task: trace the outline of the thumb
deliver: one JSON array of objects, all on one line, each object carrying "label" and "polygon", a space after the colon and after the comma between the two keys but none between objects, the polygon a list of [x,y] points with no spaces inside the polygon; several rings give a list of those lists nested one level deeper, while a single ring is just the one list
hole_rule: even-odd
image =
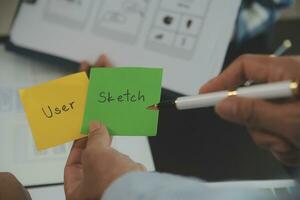
[{"label": "thumb", "polygon": [[91,122],[90,125],[89,129],[89,133],[88,137],[87,146],[91,146],[95,145],[100,146],[110,146],[111,140],[110,136],[106,127],[102,124],[98,122]]},{"label": "thumb", "polygon": [[221,117],[226,120],[245,125],[251,127],[262,128],[273,131],[277,129],[280,124],[280,120],[282,117],[280,111],[276,105],[266,101],[256,99],[233,96],[225,99],[215,106],[215,110],[217,114]]},{"label": "thumb", "polygon": [[111,67],[113,66],[109,59],[108,58],[106,54],[102,54],[99,58],[95,64],[95,66],[102,67]]}]

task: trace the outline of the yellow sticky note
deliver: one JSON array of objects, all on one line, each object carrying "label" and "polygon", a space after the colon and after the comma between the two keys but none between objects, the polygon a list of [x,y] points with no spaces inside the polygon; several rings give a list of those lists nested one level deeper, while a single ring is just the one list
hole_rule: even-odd
[{"label": "yellow sticky note", "polygon": [[88,80],[86,73],[82,72],[67,76],[25,89],[20,89],[19,92],[24,109],[31,128],[34,139],[38,150],[42,150],[51,147],[83,137],[81,134],[81,127],[85,104],[88,85]]}]

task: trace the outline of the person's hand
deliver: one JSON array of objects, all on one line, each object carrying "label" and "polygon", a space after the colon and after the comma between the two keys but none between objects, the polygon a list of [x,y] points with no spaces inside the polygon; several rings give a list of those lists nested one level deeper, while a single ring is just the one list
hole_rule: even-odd
[{"label": "person's hand", "polygon": [[146,170],[144,166],[131,160],[128,156],[122,154],[110,147],[111,139],[105,126],[96,122],[92,122],[90,126],[88,138],[85,138],[75,141],[72,148],[67,161],[64,172],[64,184],[66,199],[71,200],[83,200],[87,199],[91,200],[95,199],[99,200],[104,192],[115,179],[129,172],[136,171],[144,171]]},{"label": "person's hand", "polygon": [[[249,98],[235,97],[229,97],[216,105],[215,110],[218,115],[226,120],[245,125],[250,129],[251,136],[256,144],[271,151],[277,159],[288,165],[300,165],[300,100],[295,98],[287,100],[267,101]],[[269,82],[273,82],[285,80],[300,80],[300,56],[288,57],[275,57],[265,56],[245,55],[236,60],[221,74],[207,83],[200,89],[200,93],[211,92],[221,90],[230,90],[236,88],[248,80],[252,80],[258,83]]]},{"label": "person's hand", "polygon": [[105,54],[102,54],[98,59],[94,65],[95,66],[91,66],[87,61],[84,61],[80,62],[80,64],[79,71],[83,72],[87,72],[89,71],[91,67],[111,67],[113,66],[111,62]]}]

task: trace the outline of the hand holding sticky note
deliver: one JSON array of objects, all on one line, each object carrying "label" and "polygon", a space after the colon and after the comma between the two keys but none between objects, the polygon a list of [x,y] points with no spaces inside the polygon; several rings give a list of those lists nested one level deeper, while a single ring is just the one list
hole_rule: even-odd
[{"label": "hand holding sticky note", "polygon": [[88,131],[89,122],[93,120],[99,120],[107,126],[111,135],[136,136],[153,136],[157,134],[158,112],[146,109],[147,106],[160,101],[162,74],[162,69],[158,68],[123,68],[95,68],[91,70],[89,87],[88,90],[85,113],[82,126],[82,132],[86,134]]},{"label": "hand holding sticky note", "polygon": [[22,103],[28,119],[37,148],[39,150],[54,146],[83,137],[80,133],[83,113],[86,99],[86,95],[88,84],[88,79],[85,73],[83,72],[67,76],[56,80],[55,80],[25,89],[19,91]]},{"label": "hand holding sticky note", "polygon": [[29,88],[20,90],[20,97],[29,122],[38,151],[83,137],[82,133],[87,134],[89,123],[94,120],[99,120],[107,126],[111,135],[124,135],[152,136],[156,135],[157,130],[158,112],[145,109],[147,106],[159,102],[160,98],[162,74],[162,69],[154,68],[95,68],[91,70],[90,82],[85,73],[79,73],[68,76]]}]

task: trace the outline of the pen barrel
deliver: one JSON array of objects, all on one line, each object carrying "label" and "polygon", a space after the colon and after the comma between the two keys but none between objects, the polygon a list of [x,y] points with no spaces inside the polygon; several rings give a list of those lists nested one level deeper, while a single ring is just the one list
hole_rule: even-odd
[{"label": "pen barrel", "polygon": [[291,81],[284,81],[280,82],[272,83],[258,85],[249,87],[238,88],[235,92],[223,91],[215,92],[193,96],[180,97],[175,101],[177,109],[180,110],[197,108],[213,106],[224,99],[229,96],[234,95],[245,97],[261,99],[269,99],[284,98],[293,96],[293,92],[291,88]]},{"label": "pen barrel", "polygon": [[198,95],[194,96],[184,97],[180,97],[175,101],[177,109],[180,110],[197,108],[214,106],[215,105],[223,99],[227,97],[228,95],[228,91],[218,91],[220,92],[216,92]]},{"label": "pen barrel", "polygon": [[237,96],[250,97],[250,98],[267,99],[272,99],[289,97],[293,96],[293,92],[290,86],[292,82],[293,81],[283,81],[279,82],[265,84],[252,86],[250,87],[246,87],[237,89]]}]

